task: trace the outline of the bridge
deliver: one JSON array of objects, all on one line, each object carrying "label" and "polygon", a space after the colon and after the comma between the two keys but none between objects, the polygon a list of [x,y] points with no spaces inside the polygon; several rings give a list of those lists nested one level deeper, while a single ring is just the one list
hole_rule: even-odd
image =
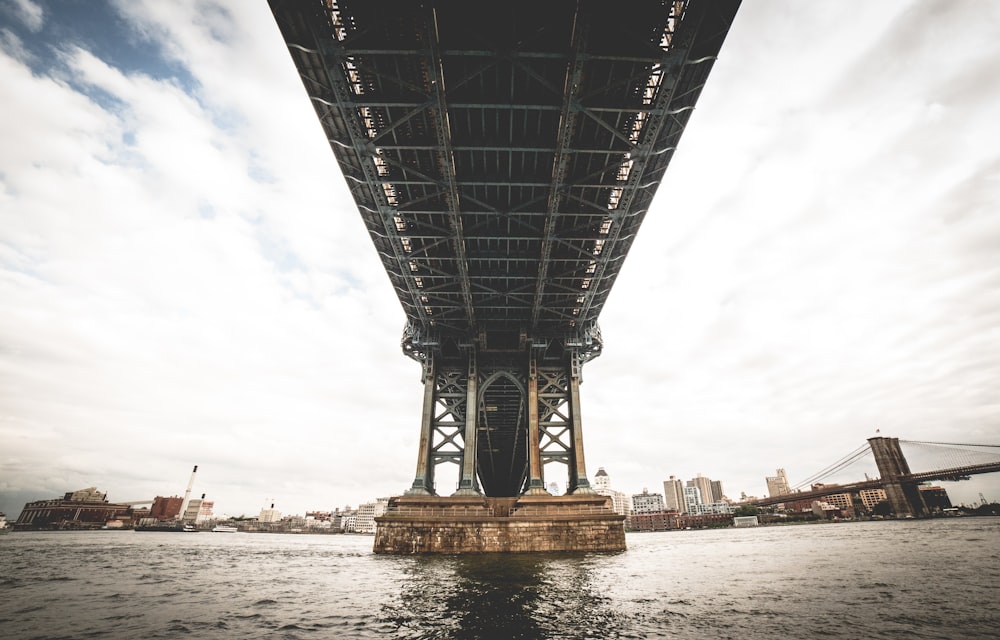
[{"label": "bridge", "polygon": [[546,496],[545,468],[555,463],[565,470],[569,495],[591,495],[585,461],[579,395],[583,365],[603,351],[598,317],[687,124],[739,6],[738,0],[637,0],[616,4],[585,0],[483,2],[384,0],[269,0],[272,11],[369,234],[405,313],[402,352],[421,364],[424,389],[417,462],[409,497],[437,496],[435,469],[442,464],[456,464],[460,475],[455,497]]},{"label": "bridge", "polygon": [[500,3],[274,0],[271,6],[407,319],[402,350],[423,365],[425,404],[413,493],[434,494],[434,466],[451,462],[462,468],[459,492],[506,496],[545,491],[541,467],[555,461],[569,467],[569,493],[588,490],[576,389],[582,364],[600,354],[603,342],[597,319],[686,124],[734,14],[737,2],[632,2],[612,10],[606,3],[566,1]]},{"label": "bridge", "polygon": [[[867,489],[883,489],[894,513],[898,516],[920,517],[928,515],[928,509],[918,489],[920,483],[932,481],[956,481],[969,479],[973,475],[1000,471],[1000,445],[993,445],[908,441],[886,437],[874,437],[858,448],[822,470],[810,476],[794,488],[814,484],[809,490],[801,490],[746,502],[758,506],[769,506],[790,502],[809,501],[836,494],[855,493]],[[869,456],[873,455],[880,477],[851,483],[822,485],[817,482],[842,471]],[[923,448],[927,452],[933,452],[939,462],[944,456],[946,466],[914,473],[903,453],[902,444]]]}]

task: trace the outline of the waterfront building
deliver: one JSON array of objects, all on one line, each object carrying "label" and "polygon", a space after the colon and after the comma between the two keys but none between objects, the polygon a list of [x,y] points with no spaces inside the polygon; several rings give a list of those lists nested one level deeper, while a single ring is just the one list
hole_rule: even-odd
[{"label": "waterfront building", "polygon": [[185,522],[203,522],[212,518],[213,514],[214,502],[205,500],[205,494],[201,494],[201,498],[190,499],[181,518]]},{"label": "waterfront building", "polygon": [[275,509],[273,502],[269,508],[262,508],[258,517],[258,521],[262,523],[273,523],[281,520],[281,515],[280,511]]},{"label": "waterfront building", "polygon": [[733,508],[729,503],[721,502],[714,502],[712,503],[701,503],[694,505],[690,513],[693,515],[716,514],[733,514]]},{"label": "waterfront building", "polygon": [[664,483],[664,502],[667,510],[682,513],[686,513],[686,504],[684,498],[684,482],[672,475]]},{"label": "waterfront building", "polygon": [[612,499],[612,508],[614,512],[620,515],[628,515],[630,511],[630,504],[628,496],[623,492],[614,490],[611,486],[610,477],[602,466],[600,467],[595,475],[593,488],[597,494],[607,496]]},{"label": "waterfront building", "polygon": [[210,501],[202,499],[199,511],[195,520],[198,523],[214,519],[214,501]]},{"label": "waterfront building", "polygon": [[168,497],[160,496],[156,496],[149,513],[149,517],[159,520],[172,520],[176,519],[180,516],[183,498],[179,496],[172,496]]},{"label": "waterfront building", "polygon": [[630,519],[630,530],[643,532],[660,531],[664,531],[675,528],[671,516],[677,516],[676,512],[664,512],[645,513],[639,514],[633,513]]},{"label": "waterfront building", "polygon": [[755,516],[738,516],[733,518],[734,527],[754,527],[759,526],[758,516],[754,515]]},{"label": "waterfront building", "polygon": [[714,527],[723,527],[733,525],[734,518],[731,514],[711,513],[705,513],[703,514],[678,514],[671,516],[672,522],[671,528],[682,529],[688,529]]},{"label": "waterfront building", "polygon": [[341,520],[342,524],[342,530],[347,533],[353,533],[357,531],[356,527],[357,523],[357,511],[352,511],[351,513],[343,515]]},{"label": "waterfront building", "polygon": [[930,512],[937,512],[952,508],[952,505],[945,489],[939,486],[922,485],[918,487],[922,499]]},{"label": "waterfront building", "polygon": [[97,529],[105,525],[108,521],[117,520],[130,523],[132,519],[131,505],[107,503],[106,494],[91,488],[66,493],[62,499],[57,498],[26,503],[14,526],[14,530],[81,529]]},{"label": "waterfront building", "polygon": [[656,513],[660,513],[665,511],[664,507],[663,496],[657,493],[651,494],[644,488],[642,494],[636,494],[632,496],[632,511],[633,515],[639,514]]},{"label": "waterfront building", "polygon": [[389,502],[389,498],[379,498],[375,502],[365,503],[358,506],[354,527],[354,531],[358,533],[375,534],[375,522],[374,518],[383,515],[386,511]]},{"label": "waterfront building", "polygon": [[815,500],[811,502],[811,509],[813,514],[821,518],[830,519],[843,515],[841,510],[837,506],[825,501]]},{"label": "waterfront building", "polygon": [[887,500],[887,496],[885,490],[881,488],[877,488],[875,489],[864,489],[859,491],[859,497],[866,511],[872,511],[877,504]]}]

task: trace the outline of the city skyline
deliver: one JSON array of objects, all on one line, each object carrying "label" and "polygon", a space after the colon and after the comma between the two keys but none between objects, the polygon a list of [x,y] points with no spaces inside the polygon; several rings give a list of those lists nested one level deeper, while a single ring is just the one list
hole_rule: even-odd
[{"label": "city skyline", "polygon": [[[398,348],[404,318],[265,4],[118,2],[71,3],[7,0],[0,3],[0,92],[6,115],[0,128],[0,396],[0,508],[9,514],[27,502],[94,485],[120,501],[183,492],[190,464],[202,464],[198,486],[224,511],[252,513],[272,500],[288,514],[400,493],[412,484],[421,400],[420,371]],[[1000,249],[997,172],[1000,88],[991,80],[1000,62],[1000,5],[894,2],[852,7],[856,17],[845,32],[840,2],[744,5],[600,319],[607,348],[583,369],[582,414],[589,477],[603,465],[626,493],[704,472],[721,479],[730,495],[766,495],[765,477],[783,467],[794,485],[877,433],[913,440],[991,443],[1000,435],[1000,290],[995,256]],[[956,502],[1000,497],[1000,480],[993,474],[947,487]]]}]

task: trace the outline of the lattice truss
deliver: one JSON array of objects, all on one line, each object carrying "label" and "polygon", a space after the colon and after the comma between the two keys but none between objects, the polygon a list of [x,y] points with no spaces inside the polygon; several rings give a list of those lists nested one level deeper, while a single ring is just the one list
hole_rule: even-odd
[{"label": "lattice truss", "polygon": [[559,462],[571,467],[571,457],[573,449],[569,376],[566,368],[538,367],[538,386],[540,453],[543,466],[550,462]]},{"label": "lattice truss", "polygon": [[482,349],[524,349],[526,344],[572,346],[586,359],[601,352],[597,319],[682,133],[739,4],[732,0],[706,2],[635,0],[625,3],[565,0],[486,2],[374,0],[270,0],[281,30],[372,239],[405,312],[404,352],[422,360],[430,350],[447,357],[474,342]]},{"label": "lattice truss", "polygon": [[[480,478],[488,495],[515,495],[523,486],[528,474],[527,409],[526,381],[523,373],[514,367],[486,367],[475,371],[478,392],[476,432],[477,482]],[[554,462],[566,465],[571,485],[575,482],[572,472],[575,467],[573,437],[571,369],[566,367],[536,367],[539,437],[538,447],[543,465]],[[455,463],[460,467],[464,464],[466,418],[469,377],[465,369],[446,368],[435,372],[429,450],[428,486],[434,487],[434,468],[440,463]]]},{"label": "lattice truss", "polygon": [[436,372],[433,404],[431,453],[432,467],[431,479],[433,480],[433,467],[443,462],[452,462],[460,466],[463,460],[468,378],[465,370],[443,370]]}]

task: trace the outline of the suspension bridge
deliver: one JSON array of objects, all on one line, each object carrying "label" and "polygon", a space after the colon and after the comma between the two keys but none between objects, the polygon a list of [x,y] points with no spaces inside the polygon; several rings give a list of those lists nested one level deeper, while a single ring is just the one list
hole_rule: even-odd
[{"label": "suspension bridge", "polygon": [[[794,501],[810,501],[834,494],[854,493],[867,489],[883,489],[894,513],[898,516],[922,517],[929,513],[918,488],[919,484],[931,481],[953,481],[966,480],[975,475],[1000,471],[1000,445],[915,441],[884,437],[872,437],[864,444],[792,487],[789,493],[748,501],[751,505],[768,506]],[[842,476],[852,468],[856,468],[873,459],[880,477],[850,483],[822,484],[828,479]],[[912,459],[917,470],[910,469]],[[910,457],[904,456],[904,446]]]}]

